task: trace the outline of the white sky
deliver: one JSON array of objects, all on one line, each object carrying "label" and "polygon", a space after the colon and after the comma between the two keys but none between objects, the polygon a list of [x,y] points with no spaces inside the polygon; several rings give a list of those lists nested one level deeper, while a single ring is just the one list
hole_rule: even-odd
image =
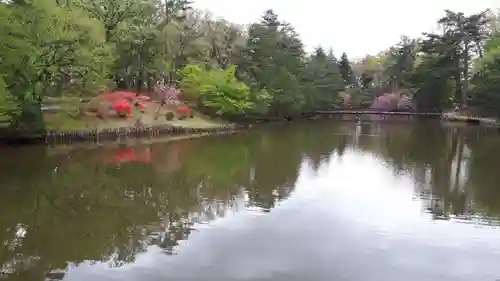
[{"label": "white sky", "polygon": [[272,8],[280,18],[292,24],[301,36],[308,49],[320,45],[326,48],[332,47],[338,57],[344,50],[350,58],[359,58],[367,54],[374,55],[399,41],[400,35],[407,35],[411,37],[419,36],[422,32],[431,31],[436,27],[436,22],[444,13],[444,9],[463,12],[467,14],[481,11],[487,8],[500,8],[500,0],[421,0],[417,1],[401,0],[307,0],[306,2],[289,0],[195,0],[194,7],[205,10],[210,10],[215,16],[222,17],[234,23],[245,24],[258,20],[265,10]]}]

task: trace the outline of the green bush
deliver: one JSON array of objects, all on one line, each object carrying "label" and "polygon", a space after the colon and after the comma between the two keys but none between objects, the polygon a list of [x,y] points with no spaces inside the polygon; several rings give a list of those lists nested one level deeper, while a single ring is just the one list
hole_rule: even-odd
[{"label": "green bush", "polygon": [[1,124],[9,124],[13,117],[14,117],[19,114],[19,110],[13,98],[7,88],[3,79],[0,77],[0,126],[2,126]]},{"label": "green bush", "polygon": [[211,115],[224,116],[242,114],[253,108],[254,104],[250,99],[250,88],[245,84],[237,80],[235,76],[236,69],[234,65],[225,70],[205,70],[193,65],[188,65],[180,70],[181,80],[181,89],[188,100],[197,100],[197,108]]},{"label": "green bush", "polygon": [[165,119],[168,121],[174,120],[175,116],[175,114],[171,112],[167,112],[165,115]]},{"label": "green bush", "polygon": [[470,96],[470,100],[468,105],[475,107],[477,111],[489,116],[500,117],[500,97],[499,93],[500,89],[500,83],[498,83],[500,76],[500,46],[489,50],[479,62],[477,68],[477,70],[471,82],[476,86],[469,92]]}]

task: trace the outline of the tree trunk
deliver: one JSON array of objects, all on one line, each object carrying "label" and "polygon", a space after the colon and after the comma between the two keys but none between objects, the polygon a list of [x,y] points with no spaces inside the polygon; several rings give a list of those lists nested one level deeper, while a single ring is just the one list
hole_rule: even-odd
[{"label": "tree trunk", "polygon": [[478,54],[481,59],[484,57],[484,52],[482,47],[479,42],[476,42],[476,47],[478,51]]},{"label": "tree trunk", "polygon": [[137,75],[136,86],[136,95],[139,95],[142,90],[143,82],[143,78],[142,71],[138,71]]},{"label": "tree trunk", "polygon": [[147,79],[147,90],[149,94],[153,92],[154,83],[153,82],[153,78],[150,76],[148,76]]}]

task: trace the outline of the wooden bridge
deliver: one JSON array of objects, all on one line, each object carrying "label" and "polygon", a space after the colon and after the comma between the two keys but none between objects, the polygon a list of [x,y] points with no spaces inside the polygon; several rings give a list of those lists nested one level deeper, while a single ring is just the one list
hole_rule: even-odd
[{"label": "wooden bridge", "polygon": [[324,111],[317,111],[316,114],[323,115],[372,115],[385,117],[386,116],[409,116],[407,117],[418,116],[439,118],[444,121],[456,122],[454,121],[462,122],[480,124],[492,126],[500,127],[500,123],[497,119],[491,118],[482,117],[466,115],[460,115],[454,112],[445,113],[431,112],[414,112],[392,111],[384,111],[362,110],[328,110]]},{"label": "wooden bridge", "polygon": [[390,115],[403,116],[421,116],[436,117],[440,117],[443,115],[440,113],[435,113],[415,112],[383,111],[360,110],[332,110],[330,111],[318,111],[315,113],[320,114],[324,114],[329,115],[327,114],[338,115],[377,115],[386,116]]}]

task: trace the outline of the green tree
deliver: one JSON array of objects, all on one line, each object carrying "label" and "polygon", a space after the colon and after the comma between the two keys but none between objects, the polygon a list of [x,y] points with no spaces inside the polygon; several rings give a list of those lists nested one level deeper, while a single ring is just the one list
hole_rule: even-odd
[{"label": "green tree", "polygon": [[264,14],[260,22],[251,25],[249,29],[248,36],[247,45],[244,51],[244,57],[240,63],[244,76],[251,85],[258,90],[267,89],[272,98],[270,102],[270,114],[278,116],[288,116],[298,114],[304,104],[305,100],[300,83],[301,72],[304,66],[303,60],[304,56],[303,45],[294,29],[288,24],[280,22],[277,15],[271,10],[267,10]]},{"label": "green tree", "polygon": [[409,73],[411,73],[415,65],[415,62],[419,46],[416,39],[410,39],[409,37],[403,36],[398,44],[390,49],[387,59],[386,74],[388,76],[389,84],[392,86],[393,90],[397,90],[402,87],[407,88],[412,86],[408,84],[406,84]]},{"label": "green tree", "polygon": [[483,59],[481,59],[479,68],[472,80],[474,87],[471,92],[471,105],[478,106],[482,111],[484,113],[491,116],[500,117],[500,62],[500,44],[498,48],[487,50]]},{"label": "green tree", "polygon": [[104,24],[106,40],[109,41],[115,39],[119,28],[121,24],[129,20],[137,19],[144,14],[150,12],[148,11],[152,6],[153,2],[146,0],[77,0],[76,5],[87,12],[96,19]]},{"label": "green tree", "polygon": [[339,69],[345,84],[348,86],[354,86],[355,82],[355,79],[351,65],[351,63],[348,58],[347,54],[344,51],[341,56],[339,64]]},{"label": "green tree", "polygon": [[85,93],[99,90],[105,86],[105,76],[110,60],[110,52],[104,40],[104,31],[99,23],[89,18],[80,10],[57,6],[55,2],[48,0],[42,0],[31,2],[27,2],[22,5],[12,5],[0,4],[0,12],[5,20],[0,21],[2,37],[0,48],[3,58],[0,62],[0,73],[20,112],[16,119],[11,120],[11,127],[16,130],[25,131],[31,133],[40,133],[44,131],[44,120],[41,111],[41,105],[44,97],[53,94],[62,95],[61,90]]},{"label": "green tree", "polygon": [[14,97],[9,92],[5,83],[1,77],[0,79],[0,129],[4,128],[9,126],[12,119],[16,118],[17,110],[16,112],[17,107],[15,103]]},{"label": "green tree", "polygon": [[339,93],[345,88],[343,79],[336,60],[331,51],[328,55],[322,48],[317,48],[307,61],[303,76],[303,90],[305,94],[306,101],[305,110],[309,111],[320,110],[327,110],[341,103],[341,99]]},{"label": "green tree", "polygon": [[437,22],[443,26],[443,34],[426,34],[427,38],[423,43],[422,48],[423,52],[438,54],[441,59],[440,66],[446,71],[450,71],[455,84],[454,95],[455,101],[460,104],[461,111],[464,111],[467,100],[467,93],[469,89],[471,61],[471,55],[474,50],[482,57],[483,50],[481,46],[485,36],[485,27],[488,21],[486,16],[486,12],[466,16],[460,12],[457,13],[446,9],[446,15]]},{"label": "green tree", "polygon": [[422,61],[411,74],[410,78],[409,78],[413,86],[416,90],[414,98],[417,109],[424,112],[440,112],[451,105],[450,103],[451,99],[451,87],[450,72],[446,69],[439,68],[442,66],[442,59],[437,55],[426,55],[422,58]]}]

